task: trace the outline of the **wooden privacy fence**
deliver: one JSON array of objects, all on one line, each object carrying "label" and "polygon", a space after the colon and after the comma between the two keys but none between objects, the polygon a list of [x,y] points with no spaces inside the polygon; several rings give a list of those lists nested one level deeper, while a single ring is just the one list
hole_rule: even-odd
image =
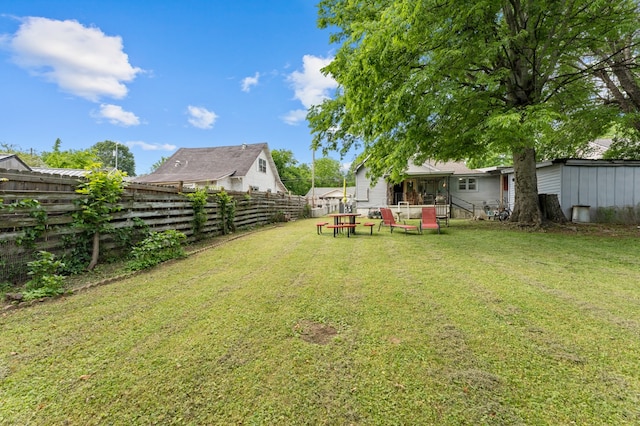
[{"label": "wooden privacy fence", "polygon": [[[38,250],[45,250],[59,255],[69,251],[75,239],[82,231],[73,225],[72,213],[79,210],[74,201],[84,196],[74,192],[81,178],[0,169],[0,197],[5,208],[0,210],[0,282],[20,282],[26,280],[27,264]],[[194,212],[191,201],[185,194],[195,190],[185,188],[181,193],[177,188],[128,183],[119,203],[122,209],[112,215],[111,226],[114,231],[101,236],[101,253],[116,253],[129,250],[132,241],[117,237],[119,231],[131,230],[136,227],[143,227],[153,231],[177,230],[184,233],[191,241],[200,235],[214,236],[223,233],[222,214],[214,196],[221,191],[210,190],[209,200],[205,207],[207,219],[199,234],[193,235]],[[305,197],[259,192],[226,192],[235,200],[235,215],[233,223],[237,230],[267,224],[283,218],[295,219],[301,216],[306,202]],[[35,207],[21,208],[18,203],[37,199],[39,206],[37,210],[46,212],[46,221],[34,214]],[[24,240],[27,235],[37,235],[31,242],[31,248],[25,245]]]}]

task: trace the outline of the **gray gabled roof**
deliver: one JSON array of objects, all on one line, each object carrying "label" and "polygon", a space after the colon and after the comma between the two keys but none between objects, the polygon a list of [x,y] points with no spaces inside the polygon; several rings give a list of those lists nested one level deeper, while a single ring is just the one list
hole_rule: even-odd
[{"label": "gray gabled roof", "polygon": [[137,177],[134,182],[149,183],[180,182],[193,182],[216,181],[229,176],[245,176],[261,152],[266,149],[273,171],[277,173],[273,163],[266,143],[258,143],[231,146],[200,148],[180,148],[154,172],[148,175]]},{"label": "gray gabled roof", "polygon": [[[408,176],[425,176],[434,175],[438,176],[451,175],[481,175],[491,171],[488,169],[471,169],[466,166],[464,162],[449,161],[447,162],[428,160],[421,165],[417,165],[410,161],[404,173]],[[366,167],[366,159],[355,168],[356,172],[362,167]]]},{"label": "gray gabled roof", "polygon": [[429,175],[468,175],[483,174],[484,172],[480,170],[468,168],[464,162],[456,162],[452,161],[444,162],[439,162],[428,160],[421,165],[417,165],[410,163],[405,173],[410,176]]}]

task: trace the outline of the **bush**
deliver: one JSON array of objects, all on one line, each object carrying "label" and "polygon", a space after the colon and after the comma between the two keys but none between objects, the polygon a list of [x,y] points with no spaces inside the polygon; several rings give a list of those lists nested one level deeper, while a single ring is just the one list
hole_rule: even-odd
[{"label": "bush", "polygon": [[167,231],[151,233],[148,237],[135,246],[132,250],[132,259],[128,263],[128,268],[135,271],[149,268],[167,260],[182,257],[184,256],[184,250],[182,244],[186,239],[185,233],[173,230],[167,230]]},{"label": "bush", "polygon": [[24,294],[24,299],[29,300],[58,295],[64,293],[64,276],[57,274],[64,266],[63,262],[56,260],[54,254],[44,251],[40,251],[38,255],[38,259],[27,263],[29,270],[28,275],[32,277],[26,284],[26,291]]}]

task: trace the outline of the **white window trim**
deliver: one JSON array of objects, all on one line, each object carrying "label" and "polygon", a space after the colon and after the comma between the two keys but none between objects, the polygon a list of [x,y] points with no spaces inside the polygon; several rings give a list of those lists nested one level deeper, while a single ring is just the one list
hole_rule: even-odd
[{"label": "white window trim", "polygon": [[[458,178],[458,185],[457,190],[460,192],[478,192],[479,190],[479,179],[476,177],[466,177],[464,178]],[[469,187],[469,180],[474,180],[475,185],[475,189],[468,189]],[[465,189],[460,189],[460,183],[465,180]]]},{"label": "white window trim", "polygon": [[[258,168],[258,172],[265,173],[267,173],[267,162],[265,159],[259,158],[257,168]],[[264,170],[262,170],[262,166],[264,163]]]}]

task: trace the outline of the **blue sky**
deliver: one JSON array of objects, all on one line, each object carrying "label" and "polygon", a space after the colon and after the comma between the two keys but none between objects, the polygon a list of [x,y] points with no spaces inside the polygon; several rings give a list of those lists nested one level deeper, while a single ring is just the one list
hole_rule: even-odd
[{"label": "blue sky", "polygon": [[332,94],[336,83],[318,70],[330,61],[337,46],[329,44],[330,31],[317,29],[317,0],[153,0],[3,0],[0,4],[0,142],[39,152],[51,150],[56,139],[61,138],[63,149],[85,149],[99,141],[112,140],[127,145],[136,158],[136,174],[147,173],[153,163],[183,147],[205,147],[267,142],[271,149],[290,149],[300,163],[311,163],[311,135],[305,118],[306,109]]}]

